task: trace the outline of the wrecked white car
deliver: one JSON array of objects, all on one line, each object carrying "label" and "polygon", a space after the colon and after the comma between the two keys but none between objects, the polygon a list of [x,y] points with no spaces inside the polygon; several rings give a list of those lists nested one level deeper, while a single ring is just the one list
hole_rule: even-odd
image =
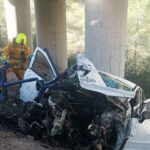
[{"label": "wrecked white car", "polygon": [[150,149],[150,141],[148,137],[150,137],[150,100],[144,101],[144,97],[141,88],[135,84],[126,80],[101,71],[97,71],[93,64],[86,58],[82,56],[78,56],[76,64],[66,70],[63,74],[59,75],[58,74],[46,49],[43,50],[37,47],[33,54],[29,67],[26,71],[24,76],[24,80],[32,78],[37,79],[34,81],[22,84],[20,90],[20,100],[14,103],[20,108],[16,111],[11,109],[11,113],[5,110],[0,110],[0,117],[8,118],[17,123],[17,127],[23,132],[27,134],[31,134],[40,139],[47,139],[50,144],[71,149],[84,150],[99,150],[142,149]]}]

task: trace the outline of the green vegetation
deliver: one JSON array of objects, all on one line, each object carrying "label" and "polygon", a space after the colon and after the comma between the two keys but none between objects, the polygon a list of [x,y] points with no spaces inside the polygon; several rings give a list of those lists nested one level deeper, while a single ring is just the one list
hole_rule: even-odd
[{"label": "green vegetation", "polygon": [[0,0],[0,47],[1,49],[4,45],[7,39],[6,34],[6,25],[5,18],[4,7],[3,2],[4,1]]},{"label": "green vegetation", "polygon": [[67,7],[67,11],[66,15],[67,19],[67,38],[68,38],[67,42],[68,56],[70,56],[70,58],[69,60],[75,56],[77,52],[83,52],[84,50],[84,41],[85,23],[85,13],[84,4],[83,0],[66,0]]},{"label": "green vegetation", "polygon": [[126,62],[125,77],[130,80],[136,83],[141,86],[144,90],[146,97],[150,97],[150,16],[149,18],[150,12],[150,0],[130,0],[128,6],[128,36],[127,43]]}]

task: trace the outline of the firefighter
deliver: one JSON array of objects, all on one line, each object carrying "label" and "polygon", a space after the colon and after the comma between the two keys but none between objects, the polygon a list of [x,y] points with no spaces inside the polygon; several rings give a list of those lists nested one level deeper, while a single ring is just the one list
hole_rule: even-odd
[{"label": "firefighter", "polygon": [[22,33],[19,33],[16,38],[14,38],[13,42],[9,43],[4,47],[3,52],[3,56],[6,60],[5,59],[5,63],[9,63],[8,72],[14,72],[19,80],[22,80],[24,75],[24,73],[27,68],[29,60],[29,56],[31,55],[31,50],[29,46],[27,44],[27,38],[26,34]]}]

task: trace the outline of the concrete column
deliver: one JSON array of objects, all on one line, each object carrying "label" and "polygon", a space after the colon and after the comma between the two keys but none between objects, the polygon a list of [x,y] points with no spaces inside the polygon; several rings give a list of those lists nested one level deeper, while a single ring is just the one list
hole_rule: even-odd
[{"label": "concrete column", "polygon": [[87,57],[95,64],[96,68],[122,77],[124,76],[125,54],[126,41],[127,21],[127,6],[128,0],[86,0],[85,4],[86,22],[85,48],[86,52],[85,52]]},{"label": "concrete column", "polygon": [[4,0],[5,9],[6,19],[7,31],[8,41],[12,41],[13,39],[17,34],[17,25],[16,14],[16,10],[14,5],[8,0]]},{"label": "concrete column", "polygon": [[37,36],[37,40],[38,46],[40,46],[42,48],[48,48],[49,51],[55,64],[56,64],[56,67],[60,73],[64,71],[67,67],[67,55],[66,29],[66,5],[65,0],[35,0],[35,6],[36,22]]},{"label": "concrete column", "polygon": [[7,27],[8,39],[12,41],[12,39],[18,34],[16,33],[22,32],[26,34],[28,38],[28,43],[31,47],[32,45],[32,35],[31,22],[30,5],[30,0],[4,0],[5,4],[6,16]]}]

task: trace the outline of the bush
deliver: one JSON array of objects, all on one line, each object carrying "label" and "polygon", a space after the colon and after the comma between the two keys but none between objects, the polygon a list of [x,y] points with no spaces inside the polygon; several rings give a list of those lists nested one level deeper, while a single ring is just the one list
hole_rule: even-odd
[{"label": "bush", "polygon": [[[145,96],[146,98],[150,98],[150,63],[149,59],[150,61],[150,56],[147,56],[146,58],[139,62],[138,59],[140,58],[136,59],[128,59],[127,63],[126,61],[125,74],[125,78],[135,83],[140,86],[141,86],[144,91]],[[136,60],[136,64],[135,62]]]}]

